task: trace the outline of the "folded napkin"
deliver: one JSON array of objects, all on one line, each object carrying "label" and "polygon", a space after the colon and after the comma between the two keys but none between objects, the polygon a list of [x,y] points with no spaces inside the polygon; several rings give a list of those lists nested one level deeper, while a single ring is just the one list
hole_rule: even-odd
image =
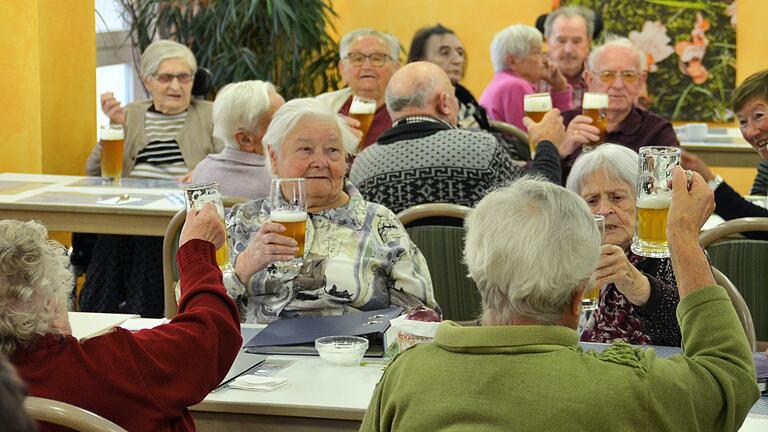
[{"label": "folded napkin", "polygon": [[230,388],[255,391],[271,391],[284,386],[289,382],[286,378],[274,377],[266,377],[254,375],[244,375],[237,378],[227,386]]}]

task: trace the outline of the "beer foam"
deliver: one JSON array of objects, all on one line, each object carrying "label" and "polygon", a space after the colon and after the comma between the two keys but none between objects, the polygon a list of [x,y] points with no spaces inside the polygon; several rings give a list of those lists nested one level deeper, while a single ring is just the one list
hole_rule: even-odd
[{"label": "beer foam", "polygon": [[552,110],[552,102],[549,93],[536,93],[524,96],[524,111],[529,112],[543,112]]},{"label": "beer foam", "polygon": [[583,94],[582,109],[603,109],[608,107],[608,103],[609,99],[608,94],[604,93],[590,93],[588,92]]},{"label": "beer foam", "polygon": [[272,222],[300,222],[306,220],[308,216],[306,212],[298,210],[273,210],[270,214],[270,218]]},{"label": "beer foam", "polygon": [[102,140],[124,140],[124,132],[122,128],[118,129],[114,128],[101,127],[99,131],[99,138]]},{"label": "beer foam", "polygon": [[660,196],[649,196],[639,197],[636,204],[638,208],[651,209],[664,209],[669,208],[671,201],[671,196]]},{"label": "beer foam", "polygon": [[367,101],[354,97],[349,110],[349,114],[371,114],[375,113],[376,109],[376,103],[372,101]]}]

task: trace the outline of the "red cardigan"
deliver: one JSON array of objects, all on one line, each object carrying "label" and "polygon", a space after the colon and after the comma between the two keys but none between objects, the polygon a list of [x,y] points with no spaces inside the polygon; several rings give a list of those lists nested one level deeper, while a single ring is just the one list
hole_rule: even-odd
[{"label": "red cardigan", "polygon": [[[96,413],[131,431],[195,431],[194,422],[186,407],[196,404],[218,385],[228,371],[242,343],[238,308],[225,292],[212,243],[200,240],[186,242],[178,251],[177,260],[181,276],[182,297],[179,306],[179,314],[168,324],[134,333],[118,328],[107,334],[79,342],[74,337],[49,334],[40,337],[25,349],[16,352],[10,357],[28,387],[29,395],[63,401]],[[68,430],[41,423],[41,431]]]}]

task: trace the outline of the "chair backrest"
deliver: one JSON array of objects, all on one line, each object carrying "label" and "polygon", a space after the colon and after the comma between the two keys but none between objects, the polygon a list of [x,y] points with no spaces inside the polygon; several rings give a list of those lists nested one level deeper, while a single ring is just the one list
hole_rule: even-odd
[{"label": "chair backrest", "polygon": [[44,398],[34,397],[27,397],[24,403],[24,407],[31,418],[39,422],[43,422],[63,426],[77,431],[86,432],[123,432],[127,431],[114,423],[96,414],[78,407],[62,402]]},{"label": "chair backrest", "polygon": [[531,160],[531,153],[530,151],[528,134],[519,128],[511,124],[497,120],[489,120],[490,126],[496,131],[501,133],[501,134],[513,137],[515,142],[514,151],[516,153],[522,158],[526,160]]},{"label": "chair backrest", "polygon": [[205,99],[210,91],[213,84],[213,78],[211,72],[207,69],[202,67],[198,67],[194,77],[193,85],[191,93],[195,98]]},{"label": "chair backrest", "polygon": [[[420,249],[426,260],[429,268],[436,300],[443,312],[443,318],[458,321],[469,321],[477,318],[480,311],[480,298],[474,281],[467,276],[468,270],[462,259],[464,244],[464,235],[463,220],[470,208],[453,204],[434,203],[414,206],[398,214],[411,239]],[[430,224],[420,224],[426,220]],[[454,219],[452,223],[447,219]]]},{"label": "chair backrest", "polygon": [[734,284],[721,272],[717,268],[712,267],[713,275],[716,283],[725,289],[732,302],[746,335],[749,344],[752,351],[756,351],[756,335],[751,313],[747,304]]}]

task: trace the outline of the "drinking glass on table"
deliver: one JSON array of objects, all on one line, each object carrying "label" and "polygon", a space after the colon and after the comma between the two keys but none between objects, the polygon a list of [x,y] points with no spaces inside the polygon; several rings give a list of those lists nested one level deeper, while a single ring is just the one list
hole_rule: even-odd
[{"label": "drinking glass on table", "polygon": [[101,151],[101,175],[104,179],[105,183],[119,184],[122,176],[123,162],[124,132],[122,125],[110,125],[108,126],[102,126],[99,131],[99,136]]},{"label": "drinking glass on table", "polygon": [[360,129],[363,134],[360,139],[360,143],[357,150],[359,153],[365,146],[365,141],[374,117],[376,109],[376,101],[374,100],[357,96],[353,96],[349,111],[349,117],[353,118],[360,122]]},{"label": "drinking glass on table", "polygon": [[[216,183],[195,184],[184,188],[187,211],[200,211],[206,203],[211,202],[215,205],[223,226],[225,225],[225,219],[221,190],[220,186]],[[222,271],[231,269],[231,264],[229,250],[229,241],[225,234],[225,240],[222,246],[216,250],[216,261]]]},{"label": "drinking glass on table", "polygon": [[[591,279],[592,285],[588,286],[583,295],[581,306],[583,311],[591,311],[597,309],[600,295],[603,285],[598,283],[594,280]],[[599,232],[601,243],[604,241],[605,229],[605,217],[601,215],[593,215],[596,226]]]},{"label": "drinking glass on table", "polygon": [[582,109],[583,115],[590,117],[593,121],[592,125],[599,129],[599,139],[597,142],[593,142],[584,146],[584,150],[587,151],[605,142],[606,131],[608,122],[607,119],[608,94],[604,93],[587,92],[583,94]]},{"label": "drinking glass on table", "polygon": [[[551,97],[549,93],[534,93],[532,94],[528,94],[524,96],[524,109],[525,115],[537,123],[541,121],[546,113],[553,109]],[[530,144],[531,155],[533,155],[535,151],[535,147],[537,143],[529,140]]]},{"label": "drinking glass on table", "polygon": [[287,229],[281,235],[294,239],[297,243],[298,249],[294,259],[287,262],[277,263],[276,267],[282,271],[296,270],[302,266],[305,246],[307,215],[305,179],[301,178],[274,178],[271,183],[270,202],[270,222],[282,224]]}]

